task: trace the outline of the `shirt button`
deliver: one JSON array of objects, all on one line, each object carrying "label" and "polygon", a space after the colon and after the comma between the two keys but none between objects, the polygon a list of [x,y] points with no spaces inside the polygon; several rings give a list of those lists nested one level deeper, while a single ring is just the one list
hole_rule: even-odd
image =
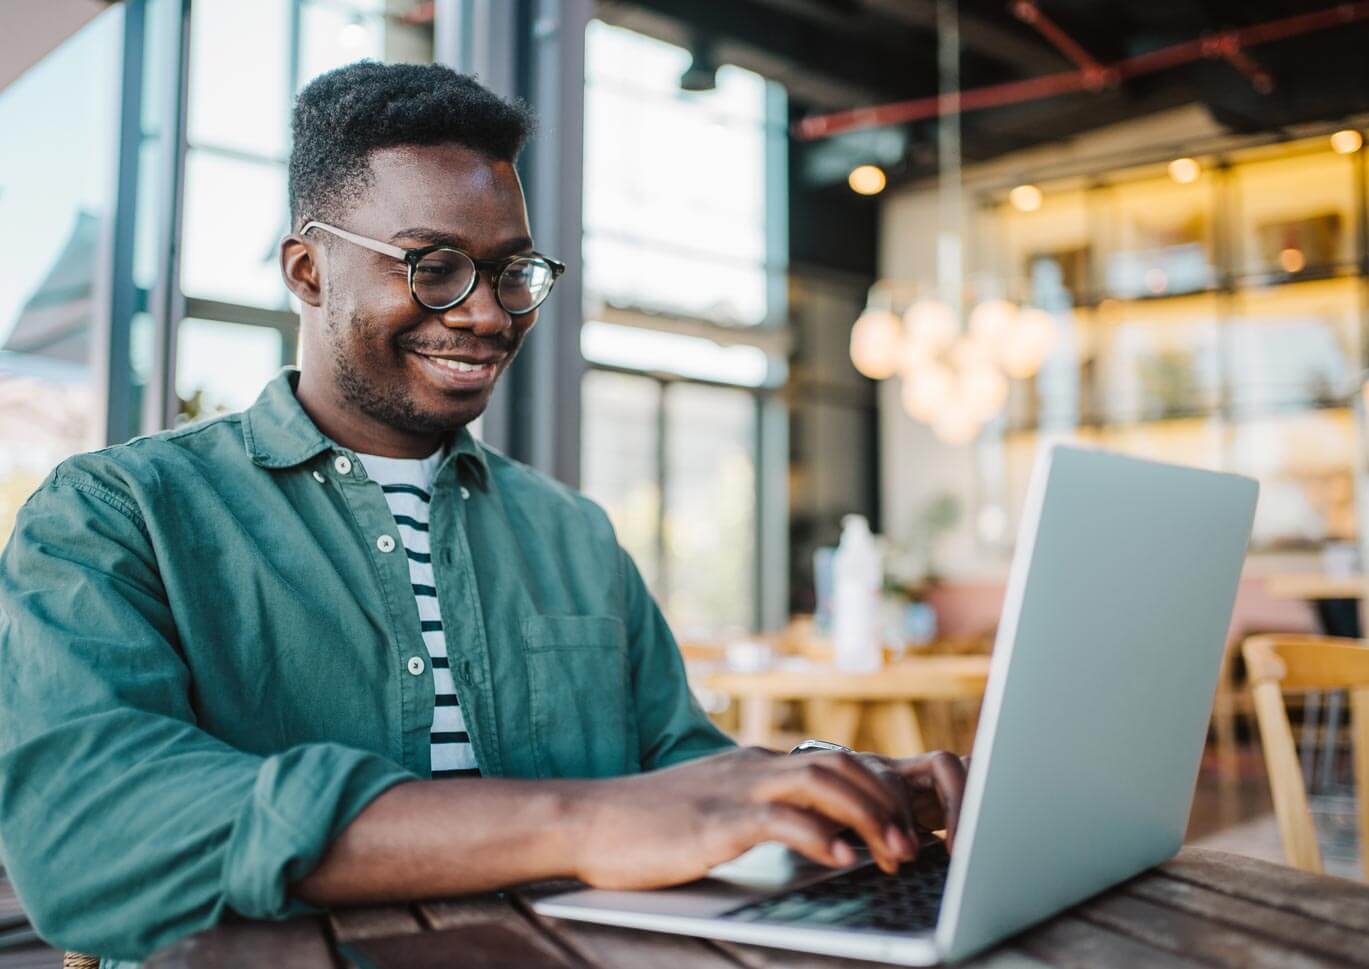
[{"label": "shirt button", "polygon": [[470,492],[468,488],[463,485],[460,489],[460,494],[462,499],[465,500],[470,498]]},{"label": "shirt button", "polygon": [[420,676],[424,672],[425,666],[424,660],[418,656],[413,656],[408,661],[407,666],[408,672],[415,676]]},{"label": "shirt button", "polygon": [[376,543],[377,548],[383,553],[387,553],[391,552],[395,549],[396,545],[394,538],[387,534],[382,534],[377,538]]},{"label": "shirt button", "polygon": [[315,469],[312,473],[313,478],[320,483],[325,483],[325,476],[320,472]]},{"label": "shirt button", "polygon": [[334,465],[336,471],[341,475],[350,475],[352,468],[352,463],[349,458],[344,455],[339,455],[335,458]]}]

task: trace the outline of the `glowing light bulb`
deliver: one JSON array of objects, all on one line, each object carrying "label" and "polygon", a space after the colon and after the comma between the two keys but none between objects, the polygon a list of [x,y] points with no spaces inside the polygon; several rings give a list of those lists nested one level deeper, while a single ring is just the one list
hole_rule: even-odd
[{"label": "glowing light bulb", "polygon": [[848,184],[851,189],[859,194],[870,196],[878,194],[886,187],[887,179],[883,170],[877,166],[868,164],[858,166],[849,173]]},{"label": "glowing light bulb", "polygon": [[1043,193],[1038,186],[1030,184],[1022,184],[1011,189],[1008,196],[1010,204],[1021,212],[1028,213],[1039,210],[1043,201]]},{"label": "glowing light bulb", "polygon": [[1331,147],[1338,154],[1352,154],[1360,149],[1363,143],[1363,138],[1359,131],[1352,129],[1343,129],[1332,134],[1330,138]]},{"label": "glowing light bulb", "polygon": [[1300,249],[1289,247],[1281,250],[1278,255],[1278,261],[1282,269],[1289,274],[1299,273],[1306,267],[1306,258]]},{"label": "glowing light bulb", "polygon": [[1009,390],[1007,380],[999,370],[991,364],[982,364],[965,369],[960,376],[960,395],[965,409],[978,421],[985,422],[994,417],[1002,408],[1006,402]]},{"label": "glowing light bulb", "polygon": [[1015,379],[1026,379],[1036,374],[1055,345],[1056,333],[1054,321],[1050,314],[1038,308],[1030,308],[1022,311],[1017,324],[1008,333],[1000,346],[999,361],[1007,375]]},{"label": "glowing light bulb", "polygon": [[968,321],[969,330],[974,338],[991,347],[1015,321],[1018,313],[1018,307],[1007,300],[993,299],[977,304],[971,312]]},{"label": "glowing light bulb", "polygon": [[1181,157],[1170,162],[1168,166],[1168,173],[1175,182],[1181,184],[1190,184],[1197,180],[1201,172],[1198,162],[1191,158]]},{"label": "glowing light bulb", "polygon": [[928,423],[932,422],[950,402],[955,392],[955,378],[951,370],[943,364],[931,360],[905,376],[900,397],[905,410],[913,419]]},{"label": "glowing light bulb", "polygon": [[948,348],[955,340],[959,327],[948,305],[938,300],[928,299],[916,302],[906,311],[903,319],[909,340],[923,352],[934,355]]},{"label": "glowing light bulb", "polygon": [[932,423],[933,432],[945,443],[955,446],[969,445],[977,436],[981,425],[965,407],[951,407],[943,410]]},{"label": "glowing light bulb", "polygon": [[854,323],[851,334],[850,354],[853,364],[860,373],[871,379],[884,379],[894,375],[900,363],[903,333],[900,319],[888,310],[867,310]]}]

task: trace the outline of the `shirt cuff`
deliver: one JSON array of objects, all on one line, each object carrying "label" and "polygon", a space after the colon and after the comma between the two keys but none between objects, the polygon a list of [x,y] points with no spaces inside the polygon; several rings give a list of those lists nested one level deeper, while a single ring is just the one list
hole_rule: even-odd
[{"label": "shirt cuff", "polygon": [[265,759],[257,774],[253,793],[235,822],[228,841],[223,874],[223,895],[227,906],[247,918],[278,919],[318,911],[315,907],[288,895],[288,886],[308,874],[318,863],[330,844],[370,802],[393,785],[417,779],[415,775],[381,756],[338,744],[322,743],[299,746]]}]

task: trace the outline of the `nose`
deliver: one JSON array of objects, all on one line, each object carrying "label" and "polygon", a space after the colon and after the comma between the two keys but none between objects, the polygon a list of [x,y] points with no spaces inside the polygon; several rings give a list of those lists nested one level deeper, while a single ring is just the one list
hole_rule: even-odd
[{"label": "nose", "polygon": [[485,273],[479,272],[472,292],[460,303],[440,313],[441,322],[448,328],[470,330],[474,335],[484,338],[499,336],[513,326],[512,316],[498,303],[492,283]]}]

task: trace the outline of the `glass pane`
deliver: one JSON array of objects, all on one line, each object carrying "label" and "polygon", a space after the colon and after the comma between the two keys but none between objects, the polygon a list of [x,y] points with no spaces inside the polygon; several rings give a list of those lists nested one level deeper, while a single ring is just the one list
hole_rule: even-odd
[{"label": "glass pane", "polygon": [[666,312],[722,323],[755,324],[764,318],[766,306],[766,277],[762,268],[745,264],[728,264],[709,257],[661,249],[627,239],[586,234],[583,245],[587,287],[593,298],[615,306]]},{"label": "glass pane", "polygon": [[285,308],[287,296],[278,265],[278,243],[287,230],[286,175],[284,165],[246,161],[192,149],[187,160],[183,243],[182,288],[190,296],[275,308]]},{"label": "glass pane", "polygon": [[1261,549],[1314,547],[1328,540],[1354,540],[1356,533],[1351,457],[1355,450],[1353,420],[1347,408],[1240,421],[1231,431],[1231,470],[1259,478],[1260,492],[1251,544]]},{"label": "glass pane", "polygon": [[708,338],[590,320],[581,327],[580,351],[586,360],[614,367],[654,373],[671,373],[702,380],[757,387],[764,385],[770,376],[772,363],[765,351],[758,347],[743,345],[723,346]]},{"label": "glass pane", "polygon": [[1105,290],[1114,297],[1131,298],[1189,293],[1213,287],[1216,275],[1212,257],[1214,229],[1213,176],[1206,171],[1189,184],[1178,184],[1167,178],[1124,183],[1109,191],[1101,208],[1107,243],[1103,270]]},{"label": "glass pane", "polygon": [[1351,388],[1359,352],[1359,282],[1351,279],[1333,279],[1239,291],[1232,300],[1232,317],[1223,334],[1232,409],[1236,417],[1263,416],[1270,412],[1340,406]]},{"label": "glass pane", "polygon": [[737,390],[683,384],[670,387],[666,395],[667,444],[664,531],[667,581],[666,611],[680,637],[748,630],[753,626],[755,609],[756,447],[756,404],[752,394]]},{"label": "glass pane", "polygon": [[758,75],[735,68],[719,69],[715,91],[691,93],[680,90],[678,79],[691,60],[687,50],[594,21],[587,32],[586,61],[584,222],[587,286],[592,301],[682,313],[729,323],[756,324],[766,318],[766,82]]},{"label": "glass pane", "polygon": [[318,75],[361,59],[383,60],[383,22],[379,16],[369,15],[329,2],[305,2],[301,9],[300,66],[298,84],[301,88]]},{"label": "glass pane", "polygon": [[266,327],[187,318],[179,326],[177,339],[176,392],[180,402],[179,422],[187,422],[223,412],[241,410],[253,403],[263,387],[282,367],[282,338],[279,331]]},{"label": "glass pane", "polygon": [[620,543],[632,556],[649,588],[659,595],[659,516],[661,499],[657,473],[659,385],[654,379],[593,370],[585,375],[582,384],[582,432],[581,485],[584,492],[604,507],[614,525]]},{"label": "glass pane", "polygon": [[1298,277],[1322,275],[1353,268],[1355,236],[1355,158],[1327,152],[1320,154],[1271,160],[1237,166],[1232,170],[1239,201],[1234,210],[1238,219],[1234,235],[1240,250],[1238,274]]},{"label": "glass pane", "polygon": [[1096,378],[1087,412],[1105,421],[1159,420],[1206,413],[1218,404],[1221,394],[1219,307],[1214,297],[1203,295],[1190,298],[1159,301],[1110,301],[1099,310],[1090,365]]},{"label": "glass pane", "polygon": [[283,158],[287,146],[289,0],[197,0],[193,3],[188,116],[189,141],[194,145],[210,144],[271,158]]},{"label": "glass pane", "polygon": [[0,92],[0,227],[0,390],[0,545],[8,538],[18,508],[56,463],[72,453],[103,443],[102,401],[93,393],[98,383],[90,368],[95,356],[95,303],[100,249],[113,207],[112,188],[118,116],[117,92],[91,79],[119,77],[123,8],[116,7],[99,16]]}]

